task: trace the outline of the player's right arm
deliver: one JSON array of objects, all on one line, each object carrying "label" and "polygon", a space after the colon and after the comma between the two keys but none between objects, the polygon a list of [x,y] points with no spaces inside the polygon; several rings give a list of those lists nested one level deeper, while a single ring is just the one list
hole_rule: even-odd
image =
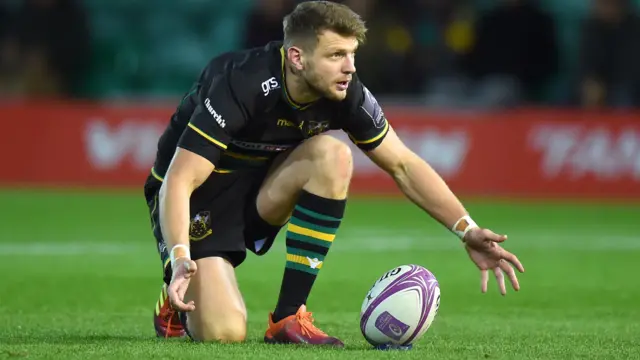
[{"label": "player's right arm", "polygon": [[169,166],[159,193],[159,221],[164,240],[169,251],[173,274],[168,294],[174,308],[183,311],[189,311],[195,308],[193,303],[185,304],[183,301],[189,279],[196,272],[196,264],[190,259],[189,242],[190,198],[194,190],[204,183],[211,174],[222,153],[226,150],[233,134],[244,126],[246,117],[242,106],[238,103],[226,75],[213,80],[210,86],[201,88],[197,97],[195,109],[178,143],[177,149]]},{"label": "player's right arm", "polygon": [[193,191],[201,185],[210,175],[215,167],[211,162],[204,157],[184,148],[177,148],[159,192],[159,213],[161,230],[168,249],[170,250],[172,266],[176,259],[189,258],[189,240],[188,236],[190,215],[189,200]]}]

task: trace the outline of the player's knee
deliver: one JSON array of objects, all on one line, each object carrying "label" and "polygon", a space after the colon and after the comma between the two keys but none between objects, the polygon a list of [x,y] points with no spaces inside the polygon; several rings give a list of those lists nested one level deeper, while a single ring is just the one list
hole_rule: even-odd
[{"label": "player's knee", "polygon": [[351,150],[348,145],[341,141],[330,136],[323,135],[313,138],[312,150],[313,158],[313,165],[317,175],[338,186],[348,185],[352,175],[353,169],[353,158]]},{"label": "player's knee", "polygon": [[202,342],[234,343],[240,342],[244,342],[246,338],[246,328],[238,326],[233,326],[229,327],[224,327],[208,328],[201,329],[201,331],[191,335],[195,341]]},{"label": "player's knee", "polygon": [[228,343],[243,342],[246,338],[246,324],[245,317],[238,313],[238,316],[234,316],[226,319],[223,321],[217,321],[213,319],[201,322],[196,329],[189,328],[192,337],[195,341],[204,342],[215,342]]}]

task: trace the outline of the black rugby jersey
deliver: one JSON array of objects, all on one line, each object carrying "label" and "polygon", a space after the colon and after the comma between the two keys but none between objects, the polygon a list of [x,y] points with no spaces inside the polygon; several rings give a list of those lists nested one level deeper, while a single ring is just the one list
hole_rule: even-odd
[{"label": "black rugby jersey", "polygon": [[272,42],[263,47],[226,53],[211,60],[205,68],[197,81],[178,106],[159,141],[157,155],[152,173],[157,178],[162,180],[177,147],[187,149],[204,157],[214,164],[216,173],[266,166],[278,154],[299,144],[306,139],[329,130],[343,129],[358,147],[366,151],[379,145],[390,128],[382,110],[373,96],[354,74],[345,99],[341,101],[321,99],[306,105],[297,104],[288,96],[284,79],[284,65],[285,55],[281,42]]}]

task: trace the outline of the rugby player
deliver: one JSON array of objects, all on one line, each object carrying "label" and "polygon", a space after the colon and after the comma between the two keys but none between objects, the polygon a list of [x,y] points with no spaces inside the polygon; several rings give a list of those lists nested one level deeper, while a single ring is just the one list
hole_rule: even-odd
[{"label": "rugby player", "polygon": [[352,171],[352,156],[349,145],[323,133],[332,129],[344,130],[354,144],[393,178],[407,197],[431,216],[460,237],[471,259],[481,271],[481,290],[486,291],[489,271],[493,271],[504,295],[506,273],[515,289],[520,289],[512,264],[520,271],[525,271],[517,258],[499,245],[507,237],[477,226],[445,183],[429,165],[405,146],[394,131],[374,97],[356,75],[355,56],[357,48],[365,40],[366,28],[360,17],[346,6],[326,1],[300,3],[284,20],[284,39],[259,48],[227,53],[213,58],[179,104],[158,144],[157,158],[145,185],[145,195],[150,210],[152,227],[164,268],[164,284],[154,312],[154,324],[158,337],[190,336],[195,341],[239,342],[245,340],[247,312],[233,270],[245,260],[247,250],[261,256],[268,251],[281,228],[286,227],[286,264],[275,312],[269,314],[264,341],[271,343],[301,343],[343,346],[342,341],[325,333],[314,325],[306,301],[343,218]]}]

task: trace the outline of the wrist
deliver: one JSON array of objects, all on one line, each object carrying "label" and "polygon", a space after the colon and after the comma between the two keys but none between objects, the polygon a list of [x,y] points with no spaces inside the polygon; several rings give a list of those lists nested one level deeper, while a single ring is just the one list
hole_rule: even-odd
[{"label": "wrist", "polygon": [[190,260],[191,259],[189,246],[184,244],[180,244],[173,246],[169,253],[172,269],[175,269],[174,263],[175,265],[176,260],[181,259],[186,259]]},{"label": "wrist", "polygon": [[457,220],[456,223],[451,227],[451,231],[459,237],[464,242],[464,238],[468,232],[475,228],[478,228],[478,226],[475,222],[469,215],[466,215]]}]

